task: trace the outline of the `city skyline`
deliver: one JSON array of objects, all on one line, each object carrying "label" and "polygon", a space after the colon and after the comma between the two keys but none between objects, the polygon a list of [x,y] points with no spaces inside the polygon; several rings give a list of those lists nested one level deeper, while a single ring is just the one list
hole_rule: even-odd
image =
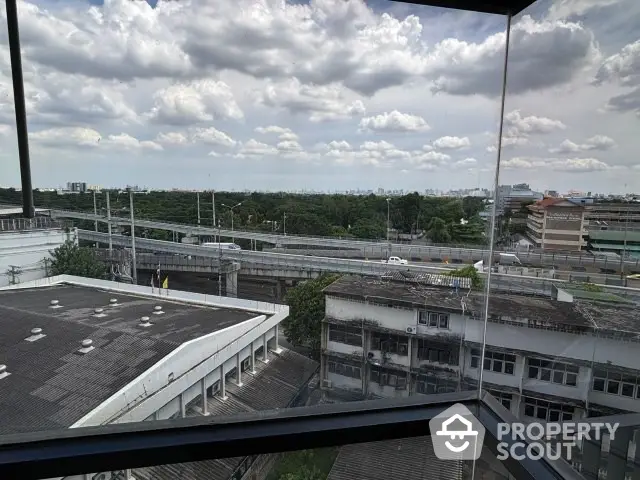
[{"label": "city skyline", "polygon": [[[501,17],[385,2],[325,1],[297,4],[282,2],[194,2],[188,6],[171,2],[81,2],[41,0],[21,3],[20,20],[34,185],[63,184],[72,176],[94,184],[139,183],[155,188],[308,190],[405,189],[493,188],[505,22]],[[626,192],[640,189],[635,136],[638,125],[638,62],[640,47],[632,20],[640,6],[631,0],[565,0],[540,2],[513,19],[500,184],[527,182],[544,189]],[[0,37],[0,178],[5,186],[18,186],[19,178],[7,39]]]}]

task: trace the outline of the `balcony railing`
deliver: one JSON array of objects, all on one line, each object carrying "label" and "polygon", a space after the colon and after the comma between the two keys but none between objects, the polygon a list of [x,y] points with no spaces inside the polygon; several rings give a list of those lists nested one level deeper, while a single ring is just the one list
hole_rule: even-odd
[{"label": "balcony railing", "polygon": [[36,217],[32,218],[16,218],[0,219],[0,233],[21,231],[38,230],[44,229],[63,228],[63,223],[59,221],[52,219],[49,217]]}]

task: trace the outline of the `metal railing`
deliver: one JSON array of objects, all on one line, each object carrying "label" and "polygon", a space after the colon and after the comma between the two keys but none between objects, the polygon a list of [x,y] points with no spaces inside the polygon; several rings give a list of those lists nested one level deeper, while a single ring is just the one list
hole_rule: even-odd
[{"label": "metal railing", "polygon": [[0,219],[0,233],[42,229],[63,228],[63,223],[48,217],[36,217],[32,218],[18,218]]}]

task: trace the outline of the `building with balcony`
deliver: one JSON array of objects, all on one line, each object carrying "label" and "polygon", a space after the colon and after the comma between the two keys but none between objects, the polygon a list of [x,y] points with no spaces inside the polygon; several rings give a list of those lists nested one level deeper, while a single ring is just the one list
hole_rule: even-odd
[{"label": "building with balcony", "polygon": [[[3,333],[0,340],[0,435],[37,431],[197,416],[221,415],[287,407],[306,403],[308,393],[307,384],[317,370],[317,362],[280,347],[278,341],[278,325],[288,314],[288,306],[173,291],[158,296],[151,288],[69,276],[58,276],[0,290],[0,323]],[[216,471],[216,478],[241,479],[248,471],[268,468],[270,456],[249,456],[241,458],[91,474],[66,479],[132,479],[185,478],[196,480],[211,478],[207,471]]]},{"label": "building with balcony", "polygon": [[480,366],[484,365],[483,387],[519,418],[558,421],[623,412],[640,412],[640,369],[637,364],[640,348],[637,338],[640,323],[635,306],[611,295],[576,289],[556,289],[554,298],[491,292],[485,356],[482,360],[484,295],[469,289],[468,280],[430,275],[400,282],[392,279],[343,277],[325,289],[326,310],[322,331],[322,348],[321,375],[323,388],[329,396],[351,395],[363,398],[398,397],[477,389]]},{"label": "building with balcony", "polygon": [[546,198],[528,207],[529,213],[527,220],[527,235],[537,248],[554,251],[579,251],[588,244],[583,238],[586,234],[585,206],[568,199],[558,198]]},{"label": "building with balcony", "polygon": [[[20,216],[22,209],[18,208],[0,208],[0,287],[21,283],[43,278],[48,275],[48,263],[51,257],[50,252],[67,241],[77,241],[74,231],[66,229],[58,222],[48,217],[40,216],[30,219],[25,219]],[[45,213],[38,209],[35,213]]]}]

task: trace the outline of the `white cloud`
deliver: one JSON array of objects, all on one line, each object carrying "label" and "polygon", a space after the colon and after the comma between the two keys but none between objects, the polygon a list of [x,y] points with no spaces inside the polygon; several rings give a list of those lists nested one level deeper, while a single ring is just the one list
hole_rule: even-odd
[{"label": "white cloud", "polygon": [[98,148],[102,149],[111,148],[140,151],[141,150],[153,150],[158,151],[163,150],[161,145],[153,141],[139,140],[125,133],[108,135],[104,137],[97,131],[92,129],[77,127],[55,128],[34,132],[29,135],[31,141],[40,146],[56,148],[63,148],[71,146],[77,147]]},{"label": "white cloud", "polygon": [[212,127],[206,128],[192,128],[183,132],[164,132],[157,135],[156,140],[158,143],[176,146],[177,145],[185,146],[200,143],[210,145],[216,145],[226,147],[233,147],[238,143],[227,134]]},{"label": "white cloud", "polygon": [[277,134],[279,139],[283,141],[297,141],[299,137],[292,130],[288,128],[277,126],[272,126],[265,127],[258,127],[254,130],[258,133],[263,134]]},{"label": "white cloud", "polygon": [[537,158],[515,157],[502,162],[502,167],[509,169],[543,169],[546,171],[550,171],[574,173],[584,173],[608,170],[611,168],[608,164],[599,160],[592,158],[571,158],[567,159],[549,158]]},{"label": "white cloud", "polygon": [[573,153],[598,150],[603,151],[609,150],[615,147],[616,145],[615,141],[609,137],[602,135],[597,135],[588,139],[582,144],[577,144],[567,139],[566,139],[556,148],[548,149],[552,153]]},{"label": "white cloud", "polygon": [[263,157],[277,155],[278,153],[278,149],[272,146],[258,141],[254,139],[250,139],[250,140],[243,144],[241,146],[235,157],[241,158],[254,157]]},{"label": "white cloud", "polygon": [[302,84],[299,80],[294,78],[286,82],[268,85],[259,96],[258,101],[267,106],[285,109],[294,114],[307,114],[310,121],[317,122],[346,119],[365,114],[365,107],[361,100],[348,101],[343,91],[338,85],[316,86]]},{"label": "white cloud", "polygon": [[152,122],[169,125],[187,125],[211,121],[218,118],[224,118],[239,119],[243,118],[243,113],[236,102],[230,88],[226,83],[219,81],[204,80],[194,82],[190,84],[177,84],[160,90],[154,94],[154,107],[146,114]]},{"label": "white cloud", "polygon": [[437,139],[433,142],[433,147],[439,149],[443,149],[456,150],[470,147],[471,145],[470,141],[468,137],[445,136]]},{"label": "white cloud", "polygon": [[545,117],[532,116],[522,116],[519,110],[515,110],[506,114],[504,118],[505,137],[520,137],[539,134],[547,134],[559,130],[565,130],[566,126],[563,122]]},{"label": "white cloud", "polygon": [[430,130],[430,128],[426,121],[420,116],[403,113],[396,110],[391,112],[364,118],[360,121],[360,129],[364,131],[385,132],[418,132]]}]

